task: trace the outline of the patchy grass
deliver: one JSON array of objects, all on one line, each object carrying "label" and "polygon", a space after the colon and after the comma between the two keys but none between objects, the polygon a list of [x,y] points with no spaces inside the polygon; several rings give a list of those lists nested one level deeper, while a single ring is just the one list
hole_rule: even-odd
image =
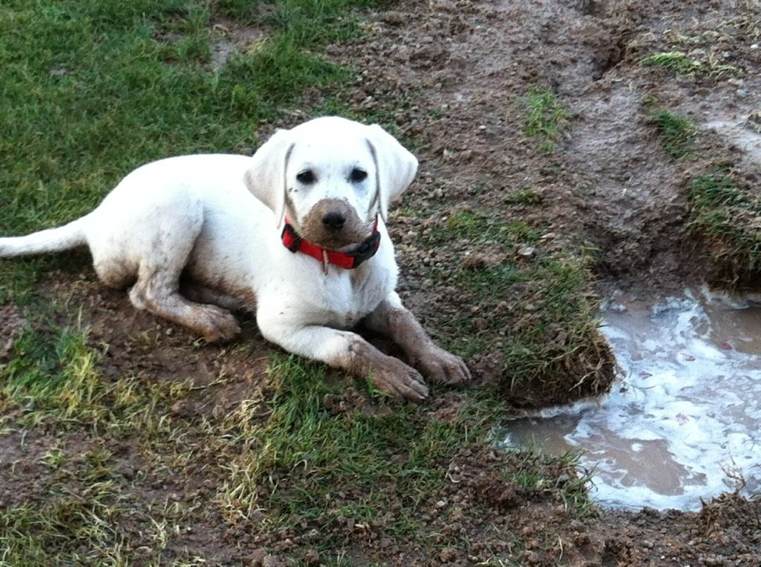
[{"label": "patchy grass", "polygon": [[111,481],[93,482],[80,491],[51,494],[38,506],[28,504],[0,511],[0,564],[9,566],[65,564],[93,565],[102,564],[125,565],[129,563],[129,559],[122,550],[122,544],[115,529],[116,511],[114,504],[116,498]]},{"label": "patchy grass", "polygon": [[[431,244],[467,242],[471,256],[482,260],[434,271],[434,276],[443,283],[458,286],[458,304],[478,308],[474,313],[460,312],[452,326],[457,332],[449,337],[452,347],[467,356],[495,349],[499,353],[501,381],[504,393],[511,402],[520,405],[540,405],[563,402],[583,396],[596,395],[606,390],[614,376],[614,361],[607,345],[597,330],[597,302],[589,287],[593,278],[588,259],[563,252],[546,253],[541,249],[540,232],[520,221],[505,222],[494,216],[471,211],[457,211],[449,217],[446,226],[436,227],[428,236]],[[520,255],[528,249],[534,253]]]},{"label": "patchy grass", "polygon": [[505,203],[510,205],[531,206],[536,206],[542,204],[543,200],[543,195],[532,188],[523,188],[509,193],[505,196],[504,201]]},{"label": "patchy grass", "polygon": [[588,287],[593,278],[586,259],[562,256],[539,259],[526,269],[526,278],[532,284],[519,288],[521,309],[511,332],[511,338],[503,345],[505,386],[509,396],[518,403],[542,405],[549,403],[563,403],[572,399],[600,394],[607,390],[614,376],[615,362],[607,344],[598,331],[597,302]]},{"label": "patchy grass", "polygon": [[692,58],[684,52],[680,51],[670,51],[666,52],[660,52],[649,55],[642,59],[641,63],[645,66],[662,68],[683,76],[702,77],[708,77],[717,79],[740,75],[741,70],[731,65],[719,63],[715,58],[708,57],[704,60],[698,60]]},{"label": "patchy grass", "polygon": [[444,226],[435,227],[429,239],[432,243],[441,242],[454,238],[481,243],[493,243],[505,249],[519,242],[535,242],[539,237],[538,231],[521,221],[513,221],[508,223],[481,213],[465,209],[451,213]]},{"label": "patchy grass", "polygon": [[[101,445],[89,448],[83,447],[77,452],[65,456],[61,449],[57,449],[49,475],[41,484],[40,489],[44,496],[41,500],[8,507],[0,511],[0,565],[41,565],[64,564],[92,565],[103,564],[127,564],[129,556],[124,549],[125,539],[118,526],[118,521],[127,511],[120,493],[117,479],[112,470],[112,453]],[[45,455],[45,461],[50,466],[52,457]]]},{"label": "patchy grass", "polygon": [[[315,527],[337,539],[323,538],[316,546],[321,551],[335,550],[345,544],[346,530],[368,530],[381,524],[386,533],[431,548],[426,531],[420,520],[453,487],[446,478],[462,454],[478,453],[490,445],[492,430],[503,410],[497,397],[485,390],[465,397],[456,412],[441,420],[424,408],[412,406],[393,407],[378,399],[368,405],[368,394],[347,396],[346,386],[332,382],[322,365],[307,363],[296,357],[281,357],[273,362],[269,372],[274,390],[265,419],[251,420],[251,405],[243,404],[225,427],[231,444],[222,449],[235,455],[226,466],[230,477],[217,496],[229,522],[245,524],[264,513],[275,530],[301,523],[305,531]],[[574,458],[529,457],[518,451],[505,455],[499,467],[501,478],[530,492],[545,491],[550,498],[562,500],[573,514],[586,514],[590,505],[584,489],[589,479],[576,475]],[[562,471],[573,471],[560,486],[554,480]],[[527,477],[534,479],[530,487],[524,483]]]},{"label": "patchy grass", "polygon": [[694,178],[690,184],[689,197],[691,208],[690,228],[693,234],[698,235],[705,244],[709,254],[711,269],[711,278],[731,287],[756,285],[761,268],[761,198],[748,187],[742,186],[729,172],[717,170]]},{"label": "patchy grass", "polygon": [[643,58],[642,63],[644,66],[658,67],[666,69],[682,75],[686,75],[699,73],[702,69],[702,63],[690,58],[686,53],[679,51],[672,51],[670,52],[661,52],[655,53]]},{"label": "patchy grass", "polygon": [[[500,298],[521,288],[520,297],[546,311],[547,320],[506,317],[517,329],[503,344],[507,367],[521,357],[502,386],[458,394],[437,387],[437,395],[454,397],[441,407],[396,406],[363,384],[359,390],[317,365],[277,356],[263,382],[232,401],[212,397],[224,371],[212,367],[216,380],[196,388],[183,376],[156,378],[154,358],[137,354],[130,368],[110,364],[111,345],[94,343],[82,318],[68,305],[53,304],[35,293],[38,276],[53,268],[75,273],[90,261],[86,254],[0,262],[0,302],[24,303],[29,324],[0,368],[0,440],[14,432],[55,438],[33,458],[19,457],[22,467],[38,466],[39,487],[23,485],[9,468],[0,471],[25,487],[20,501],[0,510],[0,565],[111,564],[192,564],[229,562],[214,555],[219,546],[198,544],[191,537],[237,541],[246,551],[281,544],[284,535],[319,530],[317,542],[298,541],[286,555],[298,559],[307,546],[319,549],[326,564],[343,564],[346,550],[355,547],[357,533],[383,535],[433,558],[450,540],[467,549],[467,533],[432,538],[428,522],[443,500],[454,501],[463,494],[464,520],[476,532],[494,503],[481,500],[475,479],[485,465],[496,469],[502,482],[520,488],[528,498],[566,503],[570,515],[583,511],[585,477],[576,477],[570,460],[526,459],[521,453],[493,455],[490,433],[502,414],[505,387],[514,398],[526,380],[534,384],[562,366],[570,373],[580,354],[567,345],[538,347],[541,340],[557,340],[558,330],[592,304],[560,258],[513,259],[517,247],[539,244],[539,231],[523,222],[501,222],[469,210],[454,213],[435,239],[467,241],[502,254],[498,264],[455,274],[457,284],[476,302],[488,297],[498,313]],[[5,70],[0,99],[0,233],[19,234],[62,223],[90,211],[124,174],[143,162],[169,155],[209,151],[249,152],[258,144],[257,128],[279,117],[307,89],[339,86],[351,73],[318,55],[322,45],[355,37],[359,30],[351,9],[377,5],[369,0],[293,0],[247,1],[161,0],[60,2],[11,0],[0,8],[0,62]],[[265,39],[231,57],[220,70],[212,67],[213,23],[221,16],[262,27]],[[550,93],[531,94],[535,135],[543,145],[555,144],[567,115]],[[486,330],[468,321],[459,330],[470,335],[462,349],[488,345]],[[515,204],[537,204],[536,196],[528,191],[514,194]],[[360,118],[389,124],[392,114],[380,111]],[[116,474],[119,459],[141,470]],[[340,109],[330,99],[315,111]],[[146,336],[121,345],[129,352]],[[82,447],[65,445],[70,436],[80,439]],[[197,388],[209,388],[209,399],[198,395]],[[590,330],[594,328],[590,312],[583,313]],[[185,552],[188,540],[200,554]],[[520,539],[506,528],[504,539]],[[527,283],[547,277],[536,289]]]},{"label": "patchy grass", "polygon": [[665,151],[674,159],[680,159],[691,154],[694,148],[694,142],[697,131],[694,125],[691,121],[684,117],[666,110],[661,109],[654,111],[651,115],[651,119],[659,131],[661,143]]},{"label": "patchy grass", "polygon": [[139,430],[146,438],[167,432],[169,425],[157,412],[161,407],[165,411],[172,402],[185,396],[190,391],[190,385],[181,380],[167,383],[146,383],[133,376],[121,376],[114,382],[107,380],[98,369],[103,354],[88,344],[86,330],[80,327],[46,328],[27,329],[16,343],[8,363],[0,367],[0,412],[7,413],[16,409],[18,423],[27,427],[53,424],[60,429],[85,427],[99,433],[107,430],[115,434]]},{"label": "patchy grass", "polygon": [[[358,407],[332,414],[324,400],[339,399],[345,386],[329,381],[323,365],[307,363],[295,357],[281,357],[269,368],[275,394],[268,403],[269,413],[265,422],[251,424],[245,407],[241,407],[234,427],[241,448],[229,466],[230,479],[220,492],[220,501],[231,517],[247,518],[259,507],[274,513],[277,523],[289,525],[302,519],[337,525],[349,520],[359,523],[372,521],[395,505],[401,504],[400,513],[391,529],[393,533],[408,532],[412,535],[417,505],[439,490],[449,461],[460,451],[486,440],[490,425],[498,411],[493,399],[470,399],[454,419],[446,423],[430,419],[415,408],[387,406],[380,398],[370,412],[362,402]],[[336,495],[336,490],[347,491],[343,498]],[[398,460],[400,453],[408,456]]]},{"label": "patchy grass", "polygon": [[549,456],[538,449],[529,447],[518,451],[507,449],[513,452],[515,459],[515,465],[510,471],[502,471],[502,476],[505,481],[516,485],[520,488],[527,491],[553,493],[560,489],[562,501],[567,508],[573,510],[578,517],[594,516],[597,512],[588,497],[587,490],[591,480],[591,473],[576,474],[568,476],[560,475],[548,478],[545,470],[549,467],[577,471],[580,455],[575,452],[569,452],[558,457]]},{"label": "patchy grass", "polygon": [[550,89],[538,88],[529,92],[524,98],[524,103],[526,110],[526,115],[524,129],[525,133],[538,141],[541,150],[548,153],[553,152],[568,122],[570,115]]}]

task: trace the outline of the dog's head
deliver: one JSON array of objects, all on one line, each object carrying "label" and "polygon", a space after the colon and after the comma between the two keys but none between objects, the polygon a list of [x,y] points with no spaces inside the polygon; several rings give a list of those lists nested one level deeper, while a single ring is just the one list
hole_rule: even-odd
[{"label": "dog's head", "polygon": [[368,126],[338,117],[325,117],[312,120],[289,130],[279,130],[254,153],[252,166],[245,175],[245,182],[250,191],[274,212],[277,226],[281,226],[286,217],[301,236],[326,248],[336,250],[346,249],[363,241],[371,235],[377,214],[386,220],[389,205],[407,189],[416,174],[418,162],[399,142],[378,125]]}]

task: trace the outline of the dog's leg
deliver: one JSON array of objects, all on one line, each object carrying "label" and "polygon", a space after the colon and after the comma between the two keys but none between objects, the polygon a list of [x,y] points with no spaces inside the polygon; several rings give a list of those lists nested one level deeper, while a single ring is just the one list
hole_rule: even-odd
[{"label": "dog's leg", "polygon": [[393,292],[363,321],[369,329],[387,336],[400,346],[414,367],[421,371],[424,376],[437,383],[455,384],[469,381],[471,377],[469,370],[461,358],[442,349],[433,342],[411,312],[404,308],[397,294]]},{"label": "dog's leg", "polygon": [[178,275],[173,275],[163,270],[151,270],[141,266],[137,281],[130,291],[130,299],[135,307],[146,310],[190,329],[201,335],[209,342],[223,341],[232,339],[241,331],[235,318],[230,312],[216,306],[191,302],[180,295],[177,290]]},{"label": "dog's leg", "polygon": [[419,373],[414,369],[395,358],[384,354],[355,333],[322,326],[295,327],[285,324],[274,317],[265,315],[261,309],[256,317],[260,330],[265,338],[292,353],[323,362],[333,367],[341,369],[357,377],[370,380],[378,389],[395,396],[419,402],[428,397],[428,389]]},{"label": "dog's leg", "polygon": [[144,309],[190,329],[201,335],[209,342],[222,341],[232,339],[241,331],[235,318],[230,312],[213,305],[207,305],[190,301],[178,293],[180,276],[185,266],[201,230],[203,219],[201,210],[186,204],[184,215],[172,214],[171,210],[167,211],[165,217],[172,219],[171,230],[167,229],[151,234],[152,238],[146,238],[132,244],[133,248],[139,251],[139,265],[137,271],[137,280],[131,289],[129,295],[134,306],[139,309]]},{"label": "dog's leg", "polygon": [[192,282],[181,281],[180,290],[181,294],[192,301],[205,304],[215,305],[231,311],[236,311],[244,309],[249,310],[254,310],[255,306],[248,305],[243,299],[237,298],[220,291]]}]

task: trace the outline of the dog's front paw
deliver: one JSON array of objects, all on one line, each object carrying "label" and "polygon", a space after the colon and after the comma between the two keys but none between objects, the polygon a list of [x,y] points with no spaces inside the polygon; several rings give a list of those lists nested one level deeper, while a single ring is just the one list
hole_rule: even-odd
[{"label": "dog's front paw", "polygon": [[413,368],[392,357],[386,357],[384,363],[373,370],[371,377],[373,384],[380,390],[393,396],[403,398],[415,402],[421,402],[427,398],[429,393],[428,388],[419,372]]},{"label": "dog's front paw", "polygon": [[427,378],[436,383],[449,384],[459,384],[471,381],[471,374],[467,366],[461,358],[433,344],[432,346],[420,354],[416,359],[416,365]]},{"label": "dog's front paw", "polygon": [[240,332],[240,327],[235,317],[229,312],[216,306],[206,305],[200,309],[198,318],[199,326],[206,341],[210,343],[228,341],[236,337]]}]

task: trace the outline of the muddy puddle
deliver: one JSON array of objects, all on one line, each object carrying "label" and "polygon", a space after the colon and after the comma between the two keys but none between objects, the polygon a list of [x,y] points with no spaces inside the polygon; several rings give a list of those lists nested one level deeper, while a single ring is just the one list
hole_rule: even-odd
[{"label": "muddy puddle", "polygon": [[619,296],[607,304],[602,314],[603,331],[613,348],[622,372],[610,395],[603,400],[544,410],[538,415],[517,419],[507,424],[506,444],[510,446],[532,445],[549,453],[580,452],[580,466],[592,473],[592,496],[603,505],[631,508],[647,507],[695,510],[706,500],[728,491],[756,492],[761,485],[761,306],[751,298],[738,299],[710,294],[707,290],[687,290],[683,296],[649,302]]}]

